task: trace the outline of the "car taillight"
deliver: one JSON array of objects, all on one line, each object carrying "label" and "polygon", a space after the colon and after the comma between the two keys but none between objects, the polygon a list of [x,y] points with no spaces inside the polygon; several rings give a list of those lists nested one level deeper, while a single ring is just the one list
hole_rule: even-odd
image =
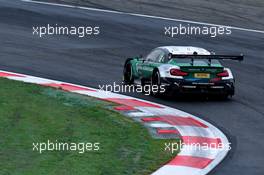
[{"label": "car taillight", "polygon": [[226,70],[225,70],[222,72],[217,74],[218,77],[228,77],[229,75],[228,71]]},{"label": "car taillight", "polygon": [[176,76],[186,76],[189,74],[178,69],[171,69],[170,72],[171,75]]}]

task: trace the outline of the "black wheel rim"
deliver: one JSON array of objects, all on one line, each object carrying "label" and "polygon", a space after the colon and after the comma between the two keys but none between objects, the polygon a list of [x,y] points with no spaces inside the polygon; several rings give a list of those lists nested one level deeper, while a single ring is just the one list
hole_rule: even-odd
[{"label": "black wheel rim", "polygon": [[[156,72],[153,77],[152,80],[152,87],[154,85],[159,87],[159,74],[160,73]],[[153,94],[155,95],[159,93],[159,89],[158,88],[158,92],[156,92],[152,91]]]}]

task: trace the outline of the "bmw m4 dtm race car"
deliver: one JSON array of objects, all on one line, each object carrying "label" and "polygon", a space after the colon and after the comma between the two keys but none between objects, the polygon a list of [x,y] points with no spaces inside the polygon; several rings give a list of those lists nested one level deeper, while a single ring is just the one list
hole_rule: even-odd
[{"label": "bmw m4 dtm race car", "polygon": [[152,95],[156,96],[161,94],[170,92],[177,93],[190,93],[215,94],[226,98],[229,96],[233,96],[235,92],[235,87],[234,85],[235,81],[232,73],[230,69],[223,66],[219,61],[228,59],[242,61],[244,57],[243,55],[215,55],[202,48],[185,46],[164,46],[153,49],[146,57],[140,57],[128,58],[124,64],[123,77],[123,82],[126,84],[131,84],[138,83],[143,86],[149,84],[151,88],[153,85],[158,87],[157,91],[152,91]]}]

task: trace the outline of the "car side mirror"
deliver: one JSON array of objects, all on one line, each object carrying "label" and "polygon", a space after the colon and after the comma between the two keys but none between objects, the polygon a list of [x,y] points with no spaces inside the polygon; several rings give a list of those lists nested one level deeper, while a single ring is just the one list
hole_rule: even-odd
[{"label": "car side mirror", "polygon": [[146,61],[142,54],[140,54],[138,58],[143,60],[141,61],[144,63]]}]

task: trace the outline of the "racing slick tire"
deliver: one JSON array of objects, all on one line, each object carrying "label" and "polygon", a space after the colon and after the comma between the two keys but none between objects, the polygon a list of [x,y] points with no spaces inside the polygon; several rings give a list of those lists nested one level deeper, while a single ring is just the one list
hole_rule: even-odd
[{"label": "racing slick tire", "polygon": [[133,60],[129,58],[129,59],[126,60],[123,71],[123,83],[126,84],[130,85],[134,83],[134,79],[133,75],[132,66],[130,62],[130,60]]},{"label": "racing slick tire", "polygon": [[151,95],[155,97],[160,97],[164,95],[165,95],[166,89],[164,88],[163,90],[161,87],[161,81],[160,74],[158,70],[154,70],[151,78],[151,87],[149,88],[151,88],[150,92],[151,90]]}]

